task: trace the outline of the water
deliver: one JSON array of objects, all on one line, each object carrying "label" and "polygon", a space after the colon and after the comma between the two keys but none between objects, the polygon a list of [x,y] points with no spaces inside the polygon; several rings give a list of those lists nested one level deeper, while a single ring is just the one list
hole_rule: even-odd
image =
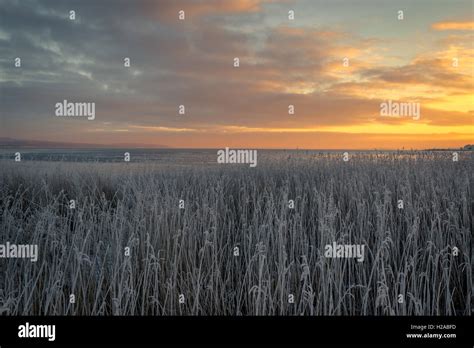
[{"label": "water", "polygon": [[[14,160],[15,152],[20,152],[22,161],[72,162],[82,162],[115,163],[124,162],[124,156],[125,152],[129,152],[131,158],[130,162],[137,163],[152,162],[160,164],[173,165],[211,165],[216,164],[217,158],[217,149],[106,149],[102,148],[90,149],[37,149],[29,148],[15,149],[11,148],[7,149],[0,149],[0,159],[7,160]],[[277,161],[292,159],[293,160],[311,160],[328,156],[339,159],[346,150],[258,150],[258,162]],[[403,152],[395,151],[360,150],[358,151],[347,151],[350,155],[365,156],[370,156],[379,154],[384,155],[397,153],[403,157],[408,156],[420,155],[422,153],[426,154],[428,152],[418,151],[413,152],[407,151]],[[444,156],[451,155],[447,152]]]},{"label": "water", "polygon": [[98,162],[103,163],[112,162],[123,162],[125,152],[130,153],[131,162],[154,162],[178,164],[203,164],[216,162],[216,150],[186,149],[181,150],[171,149],[22,149],[18,150],[10,149],[1,151],[1,158],[6,159],[10,158],[13,159],[16,151],[20,152],[22,160],[30,161],[79,162]]},{"label": "water", "polygon": [[[130,153],[131,158],[131,162],[157,162],[179,164],[211,164],[216,163],[217,153],[217,149],[102,149],[24,149],[4,149],[0,150],[0,155],[2,159],[13,159],[16,151],[20,152],[22,160],[49,161],[80,162],[124,162],[124,152]],[[258,150],[259,157],[271,158],[284,158],[290,156],[302,156],[321,153],[321,151],[311,150]]]}]

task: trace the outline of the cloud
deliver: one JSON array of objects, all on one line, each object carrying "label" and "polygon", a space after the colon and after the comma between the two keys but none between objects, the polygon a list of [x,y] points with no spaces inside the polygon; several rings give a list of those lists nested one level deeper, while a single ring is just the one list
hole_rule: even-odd
[{"label": "cloud", "polygon": [[263,5],[272,3],[283,2],[288,2],[288,0],[203,0],[162,0],[158,1],[145,1],[142,8],[144,14],[153,18],[168,21],[172,21],[178,19],[178,12],[184,10],[186,15],[186,20],[199,18],[203,16],[212,15],[231,15],[247,13],[255,13],[261,11]]},{"label": "cloud", "polygon": [[[267,5],[274,1],[143,1],[131,2],[118,0],[113,2],[75,1],[67,4],[44,1],[29,1],[28,6],[9,0],[1,10],[0,37],[0,85],[2,97],[2,132],[19,135],[35,131],[39,137],[64,136],[79,141],[84,133],[112,141],[113,137],[150,142],[156,134],[165,135],[170,145],[199,138],[199,145],[223,135],[256,137],[260,134],[299,138],[302,133],[308,141],[311,134],[331,133],[335,137],[353,132],[403,132],[409,127],[416,132],[414,121],[378,117],[380,103],[387,98],[422,102],[421,132],[445,130],[459,132],[470,124],[474,107],[466,99],[472,95],[472,74],[473,54],[471,33],[443,33],[431,50],[418,50],[410,60],[398,61],[396,66],[387,62],[383,37],[362,36],[354,29],[320,24],[303,25],[265,18]],[[75,122],[54,118],[53,105],[62,99],[96,102],[96,122]],[[176,11],[182,6],[195,20],[177,26]],[[81,20],[72,23],[65,15],[72,6]],[[12,57],[22,56],[22,69],[12,68]],[[131,57],[131,68],[123,67],[123,57]],[[178,115],[178,107],[182,103],[186,108],[186,115]],[[240,57],[240,68],[233,68],[233,57]],[[452,57],[458,58],[460,67],[452,68]],[[295,105],[295,115],[288,115],[289,104]],[[242,19],[247,24],[245,29],[234,25]],[[342,65],[344,56],[350,59],[349,68]],[[284,17],[287,9],[273,8]],[[274,144],[268,137],[265,144]]]},{"label": "cloud", "polygon": [[198,129],[186,128],[165,127],[158,126],[154,127],[155,126],[145,126],[133,125],[129,127],[132,129],[136,129],[145,131],[162,132],[176,132],[180,133],[185,132],[196,132],[200,131]]},{"label": "cloud", "polygon": [[367,69],[363,72],[364,76],[372,80],[380,80],[394,84],[410,84],[410,88],[415,85],[436,86],[441,86],[453,90],[465,91],[472,87],[472,77],[462,73],[448,70],[446,66],[452,64],[451,60],[444,61],[436,58],[421,58],[415,60],[408,64],[396,67],[379,67]]},{"label": "cloud", "polygon": [[472,21],[443,21],[441,22],[437,22],[432,24],[432,29],[439,31],[453,30],[466,31],[470,31],[474,30],[474,22]]}]

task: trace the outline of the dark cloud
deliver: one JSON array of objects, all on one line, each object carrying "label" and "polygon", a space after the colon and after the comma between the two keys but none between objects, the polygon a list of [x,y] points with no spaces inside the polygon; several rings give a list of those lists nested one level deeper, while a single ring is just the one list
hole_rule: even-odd
[{"label": "dark cloud", "polygon": [[[458,92],[465,91],[472,83],[472,77],[446,71],[438,59],[420,59],[402,66],[367,66],[368,51],[379,42],[371,38],[362,38],[353,33],[321,27],[293,27],[286,25],[265,26],[260,21],[264,8],[277,1],[246,0],[242,1],[162,1],[88,0],[63,2],[53,1],[24,1],[0,0],[0,48],[2,55],[0,59],[0,94],[2,105],[2,132],[21,133],[25,126],[35,127],[38,137],[44,139],[53,134],[68,134],[80,138],[79,132],[95,132],[104,123],[104,128],[151,127],[170,127],[203,130],[229,126],[294,128],[364,124],[373,120],[379,111],[380,100],[350,92],[371,86],[383,89],[385,83],[393,85],[414,84],[441,85]],[[71,122],[54,118],[54,104],[64,99],[75,101],[92,101],[96,103],[97,116],[94,122]],[[443,113],[430,109],[426,116],[432,124],[461,124],[466,120],[463,113]],[[352,75],[343,76],[340,61],[346,53],[354,56]],[[186,22],[177,21],[177,10],[186,9]],[[176,112],[179,104],[186,105],[186,115],[180,118]],[[12,67],[14,57],[22,57],[22,69]],[[295,105],[297,115],[290,117],[287,111],[289,103]],[[69,10],[76,10],[76,21],[68,20]],[[126,57],[131,58],[131,68],[125,68],[122,61]],[[233,68],[233,57],[240,57],[240,68]],[[238,28],[237,23],[244,23],[247,28]],[[249,25],[260,30],[248,30]]]}]

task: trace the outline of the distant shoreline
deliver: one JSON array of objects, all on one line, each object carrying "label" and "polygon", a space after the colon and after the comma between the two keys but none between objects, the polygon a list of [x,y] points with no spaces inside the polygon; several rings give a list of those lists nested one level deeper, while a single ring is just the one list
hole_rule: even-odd
[{"label": "distant shoreline", "polygon": [[[26,140],[0,137],[0,150],[11,149],[18,149],[41,150],[47,149],[62,150],[119,150],[124,149],[133,150],[133,149],[144,150],[218,150],[224,147],[200,148],[172,147],[163,145],[137,144],[112,144],[108,145],[81,143],[67,143],[50,141],[32,140]],[[462,147],[444,148],[414,149],[395,148],[389,149],[346,149],[342,148],[336,149],[304,148],[263,148],[243,146],[232,146],[232,148],[239,149],[248,149],[284,151],[368,151],[455,151],[470,151],[474,150],[474,145],[469,144]]]},{"label": "distant shoreline", "polygon": [[[12,145],[8,146],[0,145],[0,151],[15,150],[58,150],[77,151],[98,150],[109,151],[117,150],[115,151],[124,150],[147,150],[152,151],[152,150],[175,151],[199,151],[208,150],[216,151],[222,148],[191,148],[157,147],[126,147],[128,146],[114,147],[106,146],[102,147],[98,146],[90,147],[66,147],[24,146],[14,146]],[[474,151],[472,147],[468,148],[464,147],[458,148],[445,148],[423,149],[343,149],[345,148],[336,149],[298,148],[300,149],[289,148],[265,148],[243,147],[232,147],[236,149],[252,149],[264,151],[313,151],[330,152],[341,151],[356,152],[361,151],[368,152],[366,151],[375,152],[379,151],[382,152],[411,152],[422,151],[427,152],[440,151],[438,152],[447,151]]]}]

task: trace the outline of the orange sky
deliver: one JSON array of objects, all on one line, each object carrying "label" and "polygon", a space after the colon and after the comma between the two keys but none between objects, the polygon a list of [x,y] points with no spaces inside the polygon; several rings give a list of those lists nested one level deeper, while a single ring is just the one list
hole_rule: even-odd
[{"label": "orange sky", "polygon": [[[7,20],[0,24],[0,47],[7,57],[22,57],[22,67],[14,67],[13,60],[2,60],[0,82],[2,101],[1,136],[21,139],[103,144],[125,144],[178,147],[219,147],[359,149],[430,148],[458,147],[474,142],[474,33],[472,1],[458,1],[455,6],[442,1],[401,1],[396,5],[388,1],[363,1],[356,5],[335,1],[323,7],[320,0],[308,1],[248,0],[170,1],[141,1],[109,7],[86,1],[75,9],[78,17],[74,23],[67,18],[68,9],[61,4],[52,9],[45,5],[29,6],[11,3],[6,5]],[[95,102],[97,111],[94,120],[54,117],[54,105],[65,100],[76,102]],[[419,114],[383,115],[382,104],[419,106]],[[180,9],[187,13],[184,22],[177,19]],[[295,20],[288,20],[288,10],[295,10]],[[131,67],[124,67],[123,57],[130,57]],[[185,105],[185,115],[179,115],[179,105]],[[233,67],[235,57],[240,59],[240,67]],[[404,20],[399,20],[399,9],[404,11]],[[290,104],[294,107],[294,114],[288,114]]]}]

